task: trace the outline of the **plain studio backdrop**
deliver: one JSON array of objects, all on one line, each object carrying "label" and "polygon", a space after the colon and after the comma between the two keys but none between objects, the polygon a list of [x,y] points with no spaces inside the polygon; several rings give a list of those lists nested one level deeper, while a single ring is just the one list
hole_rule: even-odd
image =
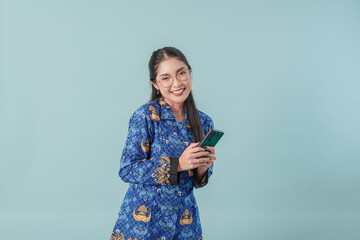
[{"label": "plain studio backdrop", "polygon": [[128,186],[118,176],[120,158],[127,134],[129,117],[138,107],[147,102],[150,96],[150,88],[147,64],[153,51],[164,46],[173,46],[183,51],[193,69],[193,92],[198,108],[213,117],[215,128],[224,130],[225,135],[216,147],[217,157],[213,175],[205,188],[194,190],[200,210],[204,239],[287,240],[345,240],[360,239],[360,4],[359,0],[239,1],[216,1],[194,0],[189,1],[153,0],[136,1],[24,0],[2,0],[0,8],[0,240],[22,239],[35,240],[109,239]]}]

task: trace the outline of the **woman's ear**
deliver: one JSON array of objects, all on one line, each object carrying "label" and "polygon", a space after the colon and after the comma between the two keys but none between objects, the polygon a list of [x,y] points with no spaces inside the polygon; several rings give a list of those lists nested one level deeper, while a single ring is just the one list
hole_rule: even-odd
[{"label": "woman's ear", "polygon": [[151,83],[154,87],[155,89],[159,90],[159,88],[156,82],[155,84],[152,80]]}]

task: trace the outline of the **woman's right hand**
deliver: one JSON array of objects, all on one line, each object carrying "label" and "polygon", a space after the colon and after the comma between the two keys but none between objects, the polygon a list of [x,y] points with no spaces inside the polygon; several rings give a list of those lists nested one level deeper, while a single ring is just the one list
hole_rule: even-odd
[{"label": "woman's right hand", "polygon": [[203,148],[202,147],[198,147],[199,143],[191,143],[184,151],[180,157],[179,158],[178,171],[184,171],[204,166],[208,163],[208,164],[213,163],[216,158],[216,156],[215,155],[210,153]]}]

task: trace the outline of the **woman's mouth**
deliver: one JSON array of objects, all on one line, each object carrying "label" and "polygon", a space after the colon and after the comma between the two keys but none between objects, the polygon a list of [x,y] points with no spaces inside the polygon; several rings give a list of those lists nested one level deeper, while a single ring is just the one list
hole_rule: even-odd
[{"label": "woman's mouth", "polygon": [[183,93],[185,89],[186,88],[184,88],[174,91],[170,92],[176,96],[181,96]]}]

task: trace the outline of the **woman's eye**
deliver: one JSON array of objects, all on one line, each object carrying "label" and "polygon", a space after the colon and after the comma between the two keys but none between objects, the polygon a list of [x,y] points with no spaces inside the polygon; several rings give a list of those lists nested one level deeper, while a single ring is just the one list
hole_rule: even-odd
[{"label": "woman's eye", "polygon": [[167,77],[165,77],[160,80],[165,81],[166,81],[170,78]]},{"label": "woman's eye", "polygon": [[183,71],[179,73],[181,74],[179,75],[183,75],[187,72]]}]

